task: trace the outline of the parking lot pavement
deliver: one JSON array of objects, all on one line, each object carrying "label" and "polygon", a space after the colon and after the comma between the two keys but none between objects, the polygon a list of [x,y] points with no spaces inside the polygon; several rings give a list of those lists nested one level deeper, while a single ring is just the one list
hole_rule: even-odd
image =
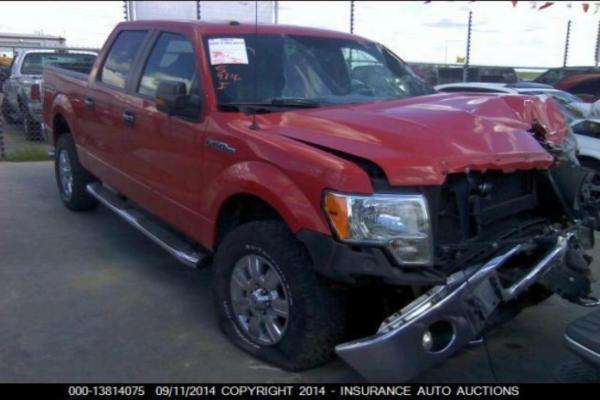
[{"label": "parking lot pavement", "polygon": [[[52,164],[48,162],[26,163],[3,163],[0,168],[0,382],[339,382],[360,381],[359,377],[338,359],[322,367],[301,373],[289,373],[260,362],[237,349],[220,332],[212,305],[210,269],[196,270],[185,268],[132,228],[102,207],[87,213],[72,213],[62,206],[56,193]],[[530,309],[489,336],[488,343],[498,382],[515,382],[590,381],[593,372],[563,347],[561,337],[566,324],[588,311],[555,297],[534,308]],[[419,382],[494,382],[483,346],[471,348],[419,377]]]}]

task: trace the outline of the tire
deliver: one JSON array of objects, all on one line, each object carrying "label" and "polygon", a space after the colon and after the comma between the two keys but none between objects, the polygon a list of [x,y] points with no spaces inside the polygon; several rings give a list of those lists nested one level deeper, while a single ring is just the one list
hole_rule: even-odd
[{"label": "tire", "polygon": [[86,187],[88,183],[97,181],[97,179],[86,170],[80,163],[76,150],[75,144],[70,134],[64,134],[58,137],[56,148],[55,159],[55,175],[60,197],[64,205],[69,209],[75,211],[81,211],[90,210],[96,208],[98,204],[97,200],[87,192]]},{"label": "tire", "polygon": [[25,138],[30,141],[38,141],[42,139],[41,130],[41,124],[33,119],[27,111],[23,109],[23,129],[25,133]]},{"label": "tire", "polygon": [[3,98],[2,102],[0,106],[0,111],[5,122],[9,124],[14,124],[18,122],[18,120],[14,118],[13,113],[13,111],[10,106],[6,98]]},{"label": "tire", "polygon": [[[345,303],[341,294],[326,286],[324,279],[317,275],[311,265],[311,261],[305,249],[282,222],[269,220],[252,222],[241,225],[228,234],[219,247],[215,256],[214,271],[215,278],[214,291],[221,327],[229,338],[239,347],[258,358],[287,370],[295,371],[315,367],[329,360],[333,354],[334,346],[343,340],[345,329]],[[272,304],[262,315],[263,320],[272,321],[277,310],[281,335],[276,341],[268,334],[267,323],[262,322],[252,335],[250,326],[253,319],[246,319],[238,312],[245,307],[235,306],[232,300],[236,297],[236,304],[243,303],[236,294],[243,285],[237,284],[241,279],[233,279],[235,273],[239,273],[241,266],[256,258],[263,271],[272,271],[264,276],[271,276],[275,271],[280,285],[276,290],[278,299],[273,299],[272,285],[269,294]],[[287,318],[283,323],[282,310],[282,300],[287,304]],[[262,312],[255,307],[248,314]],[[265,338],[272,343],[264,343]],[[257,330],[263,337],[256,335]]]}]

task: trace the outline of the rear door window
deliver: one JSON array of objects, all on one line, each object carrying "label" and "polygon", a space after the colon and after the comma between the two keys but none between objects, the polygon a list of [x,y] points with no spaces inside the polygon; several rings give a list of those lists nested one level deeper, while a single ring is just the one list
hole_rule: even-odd
[{"label": "rear door window", "polygon": [[153,49],[144,68],[137,90],[138,93],[144,96],[155,97],[158,86],[161,81],[176,81],[185,83],[187,94],[189,94],[197,73],[196,62],[192,44],[188,39],[181,35],[173,33],[162,33],[155,44]]},{"label": "rear door window", "polygon": [[147,33],[146,31],[122,31],[117,37],[112,46],[107,56],[101,71],[100,81],[106,84],[119,89],[124,89],[126,84],[127,78],[130,72],[135,59],[142,46],[142,44]]}]

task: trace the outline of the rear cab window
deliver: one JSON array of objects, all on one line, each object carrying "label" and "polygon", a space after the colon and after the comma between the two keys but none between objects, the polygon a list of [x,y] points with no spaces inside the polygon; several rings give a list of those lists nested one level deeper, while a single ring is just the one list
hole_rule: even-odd
[{"label": "rear cab window", "polygon": [[78,53],[30,53],[24,56],[21,68],[21,74],[26,75],[42,75],[44,68],[48,66],[56,66],[80,72],[89,72],[97,56],[92,54]]},{"label": "rear cab window", "polygon": [[141,48],[148,31],[135,30],[137,31],[124,31],[120,32],[114,41],[109,52],[104,61],[98,80],[105,84],[118,89],[124,90],[126,85],[127,79],[137,55]]}]

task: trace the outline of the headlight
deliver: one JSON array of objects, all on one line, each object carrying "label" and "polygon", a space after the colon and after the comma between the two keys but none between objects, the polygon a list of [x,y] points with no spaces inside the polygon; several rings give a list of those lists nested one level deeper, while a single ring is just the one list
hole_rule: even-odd
[{"label": "headlight", "polygon": [[422,195],[378,194],[368,196],[339,194],[332,192],[326,192],[324,202],[324,208],[331,224],[340,240],[350,243],[369,244],[386,247],[400,264],[430,265],[433,263],[433,250],[430,220],[426,200]]}]

